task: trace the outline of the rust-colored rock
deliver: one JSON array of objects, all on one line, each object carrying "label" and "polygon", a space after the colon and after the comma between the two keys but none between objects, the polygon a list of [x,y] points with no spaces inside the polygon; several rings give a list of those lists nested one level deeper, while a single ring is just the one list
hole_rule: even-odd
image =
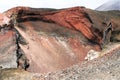
[{"label": "rust-colored rock", "polygon": [[60,12],[53,13],[53,15],[50,14],[46,15],[45,14],[45,19],[52,21],[63,26],[73,29],[80,31],[83,35],[84,33],[84,36],[90,40],[94,40],[99,43],[101,43],[101,36],[98,36],[94,34],[96,33],[92,32],[91,27],[92,27],[92,23],[90,19],[89,18],[88,14],[85,12],[84,8],[76,7],[74,8],[72,8],[59,11]]},{"label": "rust-colored rock", "polygon": [[[112,27],[113,22],[107,17],[109,16],[104,15],[101,13],[84,8],[80,7],[76,7],[65,9],[58,10],[54,9],[37,9],[26,7],[17,7],[9,10],[1,14],[0,20],[1,30],[2,33],[0,35],[2,35],[0,38],[1,42],[0,45],[2,45],[0,49],[4,50],[5,48],[2,44],[6,39],[7,38],[4,39],[5,36],[10,36],[9,37],[13,39],[14,36],[15,40],[14,46],[16,43],[16,66],[32,72],[41,72],[41,73],[54,71],[62,69],[81,62],[85,60],[85,57],[90,50],[95,50],[100,51],[110,40],[112,28],[115,26]],[[14,34],[13,37],[9,35],[12,33],[14,33]],[[10,50],[6,50],[7,53]],[[13,46],[12,44],[10,48]],[[6,22],[3,21],[5,20]]]}]

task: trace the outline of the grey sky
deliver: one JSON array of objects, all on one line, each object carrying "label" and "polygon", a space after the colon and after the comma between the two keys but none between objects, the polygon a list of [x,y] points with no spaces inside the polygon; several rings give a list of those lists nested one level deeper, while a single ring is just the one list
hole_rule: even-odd
[{"label": "grey sky", "polygon": [[96,8],[102,4],[110,0],[1,0],[0,3],[0,12],[6,11],[7,10],[13,7],[20,6],[27,6],[37,8],[56,8],[57,9],[70,7],[79,6],[84,6],[91,9],[95,9]]}]

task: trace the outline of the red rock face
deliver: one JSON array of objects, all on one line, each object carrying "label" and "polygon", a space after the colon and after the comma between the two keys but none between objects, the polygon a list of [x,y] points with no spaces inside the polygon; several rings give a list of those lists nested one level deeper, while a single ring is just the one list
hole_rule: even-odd
[{"label": "red rock face", "polygon": [[92,38],[96,37],[92,31],[90,29],[92,25],[92,24],[87,17],[87,14],[84,10],[84,8],[76,7],[74,8],[72,8],[59,11],[60,12],[53,13],[53,15],[49,14],[51,15],[47,14],[49,15],[45,15],[45,19],[50,20],[56,23],[69,28],[77,30],[84,34],[85,37],[89,39],[94,39]]},{"label": "red rock face", "polygon": [[[17,61],[18,67],[20,66],[25,69],[32,72],[41,72],[41,73],[54,71],[62,69],[78,63],[82,61],[83,61],[89,50],[93,49],[98,51],[101,50],[101,45],[103,44],[104,40],[108,39],[110,39],[106,37],[106,35],[112,36],[108,34],[110,32],[106,32],[104,36],[104,32],[109,29],[108,28],[107,23],[101,20],[104,16],[105,17],[104,15],[100,16],[97,16],[98,13],[96,13],[93,11],[85,9],[86,8],[77,7],[66,9],[61,10],[49,9],[38,9],[22,7],[17,7],[4,12],[5,16],[1,18],[1,24],[6,22],[2,21],[7,18],[10,23],[7,27],[13,27],[8,30],[4,28],[6,28],[6,26],[2,26],[4,31],[8,31],[15,32],[15,35],[12,35],[16,38],[15,41],[17,46],[16,47]],[[3,38],[7,35],[8,36],[12,38],[14,38],[8,34],[4,34],[4,35],[0,37],[0,40],[4,39],[4,41],[7,39]],[[1,49],[5,49],[4,45],[3,48]],[[105,35],[105,39],[103,39],[103,38]],[[103,22],[104,22],[105,25],[103,25]],[[0,43],[1,46],[3,44],[1,43]],[[95,20],[98,19],[98,21]]]},{"label": "red rock face", "polygon": [[[90,19],[89,15],[88,14],[85,10],[85,8],[77,7],[72,8],[63,10],[61,10],[57,12],[52,13],[52,15],[50,14],[45,15],[44,18],[46,20],[52,21],[58,24],[74,30],[76,30],[82,33],[86,38],[95,42],[99,44],[102,44],[102,36],[99,35],[99,33],[95,32],[92,30],[93,24]],[[101,27],[106,27],[104,26],[103,26]]]}]

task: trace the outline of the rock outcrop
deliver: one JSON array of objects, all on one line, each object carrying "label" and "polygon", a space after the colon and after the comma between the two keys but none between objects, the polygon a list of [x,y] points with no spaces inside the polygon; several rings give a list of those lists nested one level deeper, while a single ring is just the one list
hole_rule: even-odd
[{"label": "rock outcrop", "polygon": [[1,30],[0,35],[0,64],[1,68],[17,68],[17,63],[16,62],[17,58],[16,53],[16,46],[15,35],[14,37],[15,33],[11,31],[5,31],[3,34]]},{"label": "rock outcrop", "polygon": [[[0,25],[0,31],[1,29],[0,36],[0,46],[0,52],[1,56],[5,56],[0,59],[0,65],[4,68],[16,68],[16,67],[24,69],[31,72],[45,73],[54,71],[66,68],[78,63],[84,61],[87,54],[90,50],[101,51],[104,47],[104,46],[110,42],[111,34],[114,30],[115,33],[117,23],[111,19],[109,18],[112,18],[106,15],[101,12],[94,11],[81,7],[76,7],[65,9],[58,10],[54,9],[38,9],[26,7],[15,7],[1,14]],[[7,67],[3,63],[8,64],[11,60],[14,62],[11,62],[9,67]],[[6,58],[7,60],[5,63]]]}]

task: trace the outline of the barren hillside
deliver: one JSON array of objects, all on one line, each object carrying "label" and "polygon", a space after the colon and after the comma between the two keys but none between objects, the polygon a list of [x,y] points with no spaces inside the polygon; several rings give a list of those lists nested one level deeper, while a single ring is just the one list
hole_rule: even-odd
[{"label": "barren hillside", "polygon": [[[109,67],[106,72],[109,72],[114,74],[114,65],[118,66],[117,71],[120,67],[119,66],[119,49],[120,47],[119,42],[120,40],[119,35],[120,25],[119,20],[120,22],[120,15],[119,17],[120,12],[118,11],[103,12],[87,9],[83,7],[76,7],[57,10],[55,9],[40,9],[25,7],[15,7],[1,14],[0,15],[0,65],[1,67],[0,80],[7,80],[18,79],[15,74],[19,74],[23,73],[23,75],[19,75],[19,79],[22,80],[34,80],[33,77],[36,76],[35,79],[40,79],[44,78],[45,80],[68,79],[83,80],[88,79],[93,80],[93,78],[98,79],[97,78],[97,76],[104,80],[104,76],[102,76],[103,71],[105,71],[102,67],[105,66],[105,70],[108,66]],[[97,69],[100,71],[98,75],[95,73]],[[88,76],[85,78],[79,76],[81,76]],[[105,80],[109,79],[113,79],[111,78],[106,78]],[[116,80],[120,77],[115,77]],[[95,75],[94,78],[90,76]],[[102,65],[100,66],[98,68],[98,65]],[[119,72],[116,74],[119,75]],[[89,71],[93,71],[93,73],[91,72]],[[93,59],[96,58],[98,59]],[[37,73],[39,74],[34,74]],[[41,75],[42,77],[39,76]],[[60,76],[63,75],[62,77]]]}]

